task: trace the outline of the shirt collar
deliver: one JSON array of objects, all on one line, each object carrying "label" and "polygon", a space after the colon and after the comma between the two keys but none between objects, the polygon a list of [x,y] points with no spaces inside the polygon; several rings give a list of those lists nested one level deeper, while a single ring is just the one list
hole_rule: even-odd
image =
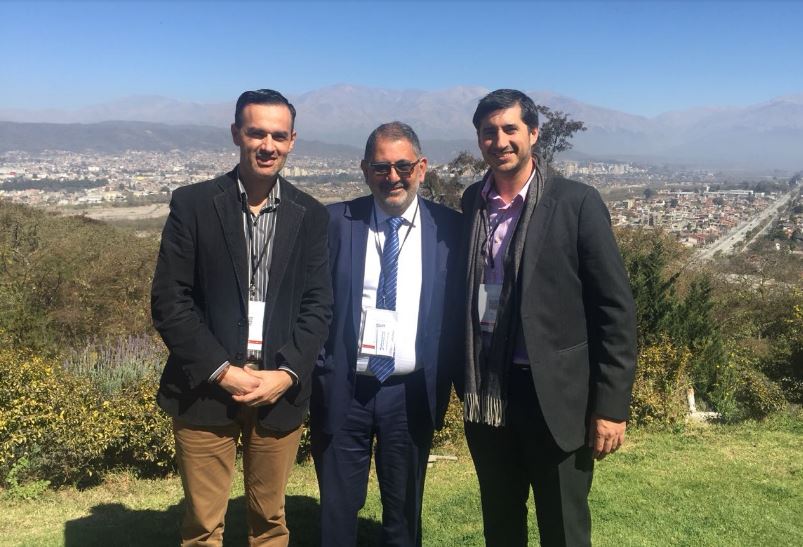
[{"label": "shirt collar", "polygon": [[[495,187],[494,182],[493,172],[490,171],[481,191],[482,198],[487,202],[501,199]],[[533,163],[533,168],[532,173],[524,185],[510,203],[518,201],[523,202],[526,198],[529,187],[536,173],[535,163]]]},{"label": "shirt collar", "polygon": [[[263,207],[263,209],[271,205],[277,206],[280,202],[280,180],[278,176],[276,182],[273,186],[268,196],[268,199]],[[237,182],[242,204],[247,204],[247,192],[239,176],[239,170],[237,176]]]},{"label": "shirt collar", "polygon": [[[402,213],[401,217],[404,221],[404,224],[414,226],[414,222],[418,205],[418,196],[416,195],[405,211]],[[386,213],[378,204],[376,198],[374,198],[374,209],[376,216],[376,220],[377,226],[381,225],[387,221],[391,216]]]}]

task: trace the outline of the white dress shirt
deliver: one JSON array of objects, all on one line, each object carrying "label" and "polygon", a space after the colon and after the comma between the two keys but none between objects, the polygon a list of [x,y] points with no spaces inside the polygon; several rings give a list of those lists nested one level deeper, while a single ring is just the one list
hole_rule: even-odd
[{"label": "white dress shirt", "polygon": [[[394,375],[406,374],[416,370],[416,345],[422,278],[421,218],[417,195],[402,216],[404,220],[398,231],[399,235],[400,250],[398,262],[396,309],[398,321],[395,336],[395,364]],[[383,211],[375,201],[366,243],[366,253],[362,300],[362,309],[361,330],[364,326],[365,310],[376,306],[377,290],[381,268],[381,255],[390,216]],[[372,374],[367,370],[368,356],[359,354],[355,370],[362,374]]]}]

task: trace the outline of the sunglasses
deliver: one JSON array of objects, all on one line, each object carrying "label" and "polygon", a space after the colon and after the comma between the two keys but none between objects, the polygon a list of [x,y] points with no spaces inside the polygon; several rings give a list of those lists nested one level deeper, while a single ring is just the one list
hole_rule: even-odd
[{"label": "sunglasses", "polygon": [[374,173],[375,174],[381,176],[389,175],[391,168],[394,168],[400,177],[410,175],[415,167],[421,160],[420,158],[414,162],[404,161],[400,161],[395,163],[383,162],[370,162],[369,165]]}]

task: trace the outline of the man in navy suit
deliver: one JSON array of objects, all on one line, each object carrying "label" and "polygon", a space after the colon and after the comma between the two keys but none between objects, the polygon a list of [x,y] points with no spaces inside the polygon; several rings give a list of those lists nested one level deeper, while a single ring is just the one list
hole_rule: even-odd
[{"label": "man in navy suit", "polygon": [[372,195],[329,206],[329,254],[335,301],[332,327],[313,378],[311,413],[312,450],[319,482],[321,509],[321,545],[356,545],[358,513],[365,501],[372,448],[376,437],[376,468],[383,506],[382,545],[421,545],[421,505],[425,472],[434,429],[441,425],[449,397],[451,370],[462,349],[460,321],[446,322],[447,300],[458,285],[451,280],[460,234],[460,213],[418,197],[417,190],[424,179],[427,165],[414,130],[402,122],[383,124],[369,135],[361,167]]}]

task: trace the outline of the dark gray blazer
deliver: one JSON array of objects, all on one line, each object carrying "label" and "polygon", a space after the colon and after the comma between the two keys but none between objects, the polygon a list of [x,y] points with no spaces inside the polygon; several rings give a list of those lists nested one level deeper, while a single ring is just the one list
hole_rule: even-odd
[{"label": "dark gray blazer", "polygon": [[[220,425],[229,423],[236,415],[239,407],[225,390],[206,381],[225,360],[241,365],[246,357],[248,282],[248,259],[242,219],[242,208],[235,170],[220,177],[174,190],[170,206],[170,214],[165,225],[152,287],[152,314],[154,323],[170,352],[161,380],[157,397],[159,405],[171,415],[197,425]],[[332,295],[328,266],[327,237],[328,214],[321,204],[280,177],[281,202],[279,206],[265,310],[263,357],[261,368],[271,370],[285,364],[298,375],[299,381],[276,404],[260,407],[259,414],[261,424],[270,430],[289,431],[299,426],[307,410],[311,391],[311,374],[317,355],[326,338],[331,317]]]},{"label": "dark gray blazer", "polygon": [[[527,230],[519,277],[519,286],[514,289],[518,304],[516,322],[521,331],[509,333],[511,344],[518,336],[523,336],[530,362],[534,385],[547,426],[558,444],[565,451],[575,450],[586,442],[587,418],[591,412],[615,420],[627,420],[636,360],[636,330],[635,307],[626,271],[611,229],[609,213],[597,191],[588,185],[558,177],[552,177],[546,181],[543,195],[535,209]],[[462,198],[462,206],[469,228],[476,192],[481,191],[481,181],[468,187]]]}]

